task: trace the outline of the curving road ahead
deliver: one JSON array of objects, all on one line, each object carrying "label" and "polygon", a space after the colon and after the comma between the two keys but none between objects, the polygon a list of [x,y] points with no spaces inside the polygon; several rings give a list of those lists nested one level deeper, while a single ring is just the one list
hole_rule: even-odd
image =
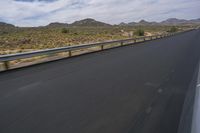
[{"label": "curving road ahead", "polygon": [[124,47],[99,52],[39,65],[11,71],[0,73],[0,133],[175,133],[177,132],[185,96],[191,81],[200,56],[200,31],[196,30],[175,36]]}]

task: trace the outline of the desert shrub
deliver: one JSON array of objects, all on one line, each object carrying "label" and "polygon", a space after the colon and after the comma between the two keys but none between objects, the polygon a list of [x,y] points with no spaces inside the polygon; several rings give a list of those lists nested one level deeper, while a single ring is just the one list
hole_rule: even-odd
[{"label": "desert shrub", "polygon": [[64,33],[69,33],[69,30],[66,28],[62,28],[61,32]]},{"label": "desert shrub", "polygon": [[78,35],[78,33],[76,32],[72,33],[75,35]]},{"label": "desert shrub", "polygon": [[170,28],[169,32],[177,32],[178,30],[178,28],[174,26]]},{"label": "desert shrub", "polygon": [[134,34],[138,36],[144,36],[144,30],[142,29],[137,29]]},{"label": "desert shrub", "polygon": [[0,35],[3,34],[1,35],[7,34],[10,32],[4,31],[0,31]]}]

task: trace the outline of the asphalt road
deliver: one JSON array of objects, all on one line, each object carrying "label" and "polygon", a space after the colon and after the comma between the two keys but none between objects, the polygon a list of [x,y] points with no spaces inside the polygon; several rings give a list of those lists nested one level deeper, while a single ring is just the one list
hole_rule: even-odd
[{"label": "asphalt road", "polygon": [[62,60],[8,72],[0,73],[0,133],[176,133],[178,128],[183,105],[186,93],[199,59],[200,52],[200,31],[196,30],[190,32],[162,39],[104,51]]}]

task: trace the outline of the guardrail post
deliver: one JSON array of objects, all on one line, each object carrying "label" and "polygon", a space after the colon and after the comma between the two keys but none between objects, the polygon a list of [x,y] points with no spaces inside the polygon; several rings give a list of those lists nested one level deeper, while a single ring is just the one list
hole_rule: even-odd
[{"label": "guardrail post", "polygon": [[104,50],[104,45],[101,45],[101,50]]},{"label": "guardrail post", "polygon": [[4,61],[3,63],[5,71],[6,70],[10,69],[9,68],[9,61]]},{"label": "guardrail post", "polygon": [[73,56],[72,55],[72,51],[70,49],[69,53],[69,57]]},{"label": "guardrail post", "polygon": [[121,42],[121,46],[123,46],[123,42]]}]

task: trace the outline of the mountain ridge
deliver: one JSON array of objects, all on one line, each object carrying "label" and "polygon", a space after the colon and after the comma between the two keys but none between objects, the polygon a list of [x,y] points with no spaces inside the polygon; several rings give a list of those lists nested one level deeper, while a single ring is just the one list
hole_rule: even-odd
[{"label": "mountain ridge", "polygon": [[[74,27],[101,27],[118,26],[142,26],[165,25],[181,25],[196,24],[200,24],[200,18],[188,20],[184,19],[173,18],[169,18],[163,21],[159,22],[151,22],[144,20],[142,20],[138,22],[128,22],[130,23],[121,22],[120,24],[114,25],[99,21],[96,20],[91,18],[87,18],[85,19],[81,19],[83,20],[76,21],[70,24],[66,23],[54,22],[47,24],[49,25],[43,26],[38,26],[41,27]],[[0,27],[17,27],[13,25],[8,23],[2,22],[0,22]]]},{"label": "mountain ridge", "polygon": [[13,25],[8,23],[2,22],[0,22],[0,27],[16,27]]},{"label": "mountain ridge", "polygon": [[91,18],[87,18],[85,19],[73,22],[73,23],[69,25],[71,26],[111,26],[113,25],[102,22],[96,20]]}]

